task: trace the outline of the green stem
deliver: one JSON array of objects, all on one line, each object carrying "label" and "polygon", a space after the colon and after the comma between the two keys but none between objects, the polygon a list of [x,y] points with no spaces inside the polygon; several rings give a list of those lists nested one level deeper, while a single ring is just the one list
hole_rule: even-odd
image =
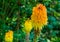
[{"label": "green stem", "polygon": [[26,42],[30,42],[29,37],[30,34],[28,33],[27,32],[25,38]]},{"label": "green stem", "polygon": [[40,36],[40,31],[41,31],[38,27],[37,30],[34,30],[34,35],[33,42],[38,42],[38,40]]},{"label": "green stem", "polygon": [[37,37],[37,35],[35,35],[33,41],[34,42],[38,42]]}]

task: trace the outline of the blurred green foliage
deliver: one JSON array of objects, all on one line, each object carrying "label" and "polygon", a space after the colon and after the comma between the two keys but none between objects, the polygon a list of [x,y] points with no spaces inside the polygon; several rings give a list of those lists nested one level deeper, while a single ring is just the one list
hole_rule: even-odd
[{"label": "blurred green foliage", "polygon": [[[45,5],[47,9],[48,21],[48,25],[43,27],[42,32],[40,34],[39,42],[60,42],[60,0],[0,0],[0,42],[4,42],[4,38],[5,34],[8,30],[13,30],[14,32],[14,41],[12,42],[24,42],[25,40],[24,41],[25,37],[25,33],[23,33],[22,29],[24,26],[24,22],[28,17],[29,19],[32,13],[32,9],[35,5],[36,7],[36,4],[41,3]],[[30,38],[31,42],[32,42],[33,36],[34,38],[33,29],[32,32],[30,34]]]}]

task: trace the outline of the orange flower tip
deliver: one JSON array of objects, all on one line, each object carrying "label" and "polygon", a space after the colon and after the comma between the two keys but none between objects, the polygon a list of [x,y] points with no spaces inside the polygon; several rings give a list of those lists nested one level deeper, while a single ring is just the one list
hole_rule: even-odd
[{"label": "orange flower tip", "polygon": [[9,30],[5,35],[5,41],[8,42],[12,42],[13,40],[13,31]]},{"label": "orange flower tip", "polygon": [[31,17],[32,22],[35,27],[41,27],[47,24],[47,19],[48,21],[47,14],[46,7],[42,4],[37,4],[37,6],[33,7],[33,9]]}]

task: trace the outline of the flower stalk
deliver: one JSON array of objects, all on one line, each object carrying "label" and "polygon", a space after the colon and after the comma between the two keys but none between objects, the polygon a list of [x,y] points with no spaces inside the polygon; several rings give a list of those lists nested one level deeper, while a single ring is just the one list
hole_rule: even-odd
[{"label": "flower stalk", "polygon": [[34,29],[34,37],[33,42],[38,42],[39,36],[40,38],[40,31],[43,30],[38,28],[36,29],[38,30]]},{"label": "flower stalk", "polygon": [[26,42],[30,42],[29,38],[30,34],[28,33],[27,32],[25,38]]}]

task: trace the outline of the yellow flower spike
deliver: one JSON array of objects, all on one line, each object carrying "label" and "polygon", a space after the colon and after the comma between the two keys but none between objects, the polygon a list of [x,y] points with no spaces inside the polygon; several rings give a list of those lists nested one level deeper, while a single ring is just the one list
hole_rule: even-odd
[{"label": "yellow flower spike", "polygon": [[26,33],[25,40],[26,38],[26,42],[30,42],[29,38],[31,30],[32,30],[32,24],[31,19],[30,21],[29,19],[25,21],[23,31]]},{"label": "yellow flower spike", "polygon": [[25,28],[24,29],[26,33],[30,33],[30,32],[32,28],[32,24],[31,20],[26,20],[24,24]]},{"label": "yellow flower spike", "polygon": [[13,42],[13,31],[9,30],[11,31],[8,31],[5,35],[5,41],[8,42]]},{"label": "yellow flower spike", "polygon": [[47,12],[46,7],[42,4],[37,4],[37,6],[35,7],[33,7],[33,9],[31,17],[32,22],[34,27],[36,27],[40,29],[42,27],[47,24],[47,19],[48,21],[47,16]]}]

